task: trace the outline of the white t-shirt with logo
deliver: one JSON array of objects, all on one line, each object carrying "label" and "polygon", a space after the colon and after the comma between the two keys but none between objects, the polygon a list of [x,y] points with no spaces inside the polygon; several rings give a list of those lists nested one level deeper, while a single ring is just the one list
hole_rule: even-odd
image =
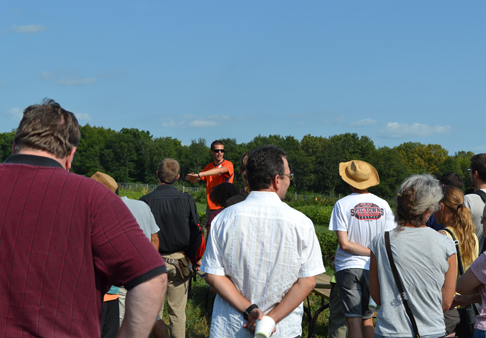
[{"label": "white t-shirt with logo", "polygon": [[[352,194],[336,202],[333,209],[329,226],[329,230],[338,231],[346,231],[348,234],[348,241],[359,244],[364,247],[368,247],[373,238],[380,233],[394,229],[396,226],[395,218],[388,203],[384,200],[371,193],[363,194],[352,193]],[[342,249],[338,246],[334,262],[337,271],[345,269],[356,268],[369,270],[370,257],[357,255],[349,253]]]}]

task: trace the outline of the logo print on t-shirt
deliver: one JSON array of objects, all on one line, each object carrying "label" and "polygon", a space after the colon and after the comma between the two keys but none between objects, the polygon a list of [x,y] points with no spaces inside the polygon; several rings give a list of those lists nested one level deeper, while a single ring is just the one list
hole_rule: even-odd
[{"label": "logo print on t-shirt", "polygon": [[351,216],[356,218],[360,220],[376,220],[380,219],[383,214],[384,216],[384,209],[373,203],[359,203],[352,209],[351,210]]}]

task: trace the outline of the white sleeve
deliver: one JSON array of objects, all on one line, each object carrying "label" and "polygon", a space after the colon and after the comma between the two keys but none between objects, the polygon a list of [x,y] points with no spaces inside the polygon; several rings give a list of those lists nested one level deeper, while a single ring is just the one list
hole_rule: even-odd
[{"label": "white sleeve", "polygon": [[200,270],[206,273],[213,274],[211,275],[225,276],[224,262],[224,258],[222,254],[222,250],[219,245],[222,241],[217,239],[219,238],[218,231],[223,227],[218,227],[218,222],[213,222],[212,226],[207,242],[208,244],[205,251],[202,263]]},{"label": "white sleeve", "polygon": [[302,258],[301,267],[299,273],[299,278],[311,277],[325,272],[325,268],[323,262],[322,256],[322,252],[320,246],[315,230],[313,223],[307,219],[310,225],[306,230],[303,241],[304,241],[304,250],[302,254]]},{"label": "white sleeve", "polygon": [[332,211],[331,217],[329,225],[329,230],[336,231],[348,231],[348,227],[347,223],[345,219],[345,216],[342,211],[342,207],[340,202],[338,200],[335,205]]},{"label": "white sleeve", "polygon": [[394,214],[393,213],[388,203],[386,203],[385,211],[386,215],[386,218],[385,231],[389,231],[395,229],[397,225]]},{"label": "white sleeve", "polygon": [[144,207],[143,208],[145,211],[145,217],[146,223],[148,226],[149,231],[150,229],[150,234],[152,235],[158,233],[160,230],[156,223],[154,216],[149,206],[145,203],[143,203]]}]

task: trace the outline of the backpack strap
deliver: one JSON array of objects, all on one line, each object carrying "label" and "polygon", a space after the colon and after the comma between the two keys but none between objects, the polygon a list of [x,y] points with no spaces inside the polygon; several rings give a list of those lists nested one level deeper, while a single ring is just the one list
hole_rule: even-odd
[{"label": "backpack strap", "polygon": [[486,192],[485,192],[482,190],[476,190],[473,194],[479,195],[481,198],[484,204],[485,202],[486,204]]},{"label": "backpack strap", "polygon": [[408,294],[404,290],[397,268],[394,261],[390,243],[390,235],[388,230],[384,234],[386,251],[391,268],[401,299],[406,311],[407,315],[411,321],[413,332],[413,337],[420,338],[417,325],[415,319],[411,310],[408,303]]}]

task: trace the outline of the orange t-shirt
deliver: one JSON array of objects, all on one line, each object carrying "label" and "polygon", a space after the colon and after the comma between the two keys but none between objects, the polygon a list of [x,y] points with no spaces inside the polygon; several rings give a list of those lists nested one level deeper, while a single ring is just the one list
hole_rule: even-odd
[{"label": "orange t-shirt", "polygon": [[233,183],[234,177],[234,170],[233,165],[230,161],[224,160],[219,165],[215,165],[214,162],[207,165],[202,171],[202,172],[217,168],[225,167],[229,169],[227,173],[203,177],[201,178],[206,182],[206,186],[207,202],[209,209],[214,210],[220,208],[220,206],[212,202],[209,197],[212,188],[222,183]]}]

